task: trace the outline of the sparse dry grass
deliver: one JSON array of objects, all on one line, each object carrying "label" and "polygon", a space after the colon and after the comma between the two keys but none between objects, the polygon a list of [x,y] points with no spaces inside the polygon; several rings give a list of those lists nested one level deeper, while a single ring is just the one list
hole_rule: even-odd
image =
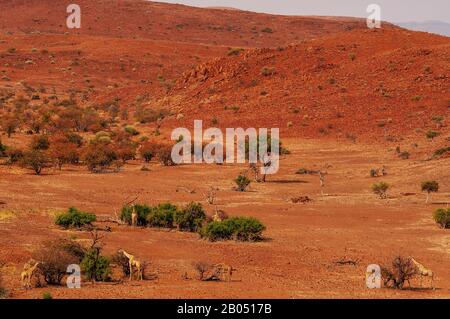
[{"label": "sparse dry grass", "polygon": [[16,213],[12,211],[8,210],[0,210],[0,222],[6,222],[16,217]]}]

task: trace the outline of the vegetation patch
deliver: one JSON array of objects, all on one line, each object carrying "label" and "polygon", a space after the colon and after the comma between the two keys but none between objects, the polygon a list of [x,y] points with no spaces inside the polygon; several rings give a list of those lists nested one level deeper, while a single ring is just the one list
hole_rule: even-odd
[{"label": "vegetation patch", "polygon": [[450,228],[450,208],[444,209],[446,208],[440,208],[442,209],[438,209],[435,211],[433,216],[436,223],[441,227],[445,229],[446,229]]},{"label": "vegetation patch", "polygon": [[206,214],[201,204],[192,202],[185,207],[180,211],[177,212],[175,218],[179,230],[184,231],[195,232],[200,230],[203,224],[206,220]]},{"label": "vegetation patch", "polygon": [[90,228],[92,227],[92,222],[96,221],[96,215],[91,213],[81,211],[73,207],[68,209],[68,211],[57,216],[55,220],[55,224],[62,227],[67,228],[78,228],[78,229],[87,227]]},{"label": "vegetation patch", "polygon": [[132,215],[134,210],[137,214],[137,226],[146,226],[147,224],[147,217],[150,213],[152,208],[147,205],[143,204],[133,204],[135,205],[130,205],[122,207],[120,219],[130,225],[132,225]]},{"label": "vegetation patch", "polygon": [[16,216],[15,212],[8,210],[0,210],[0,222],[8,221],[9,220],[16,217]]},{"label": "vegetation patch", "polygon": [[257,241],[262,239],[262,233],[266,228],[260,221],[252,217],[233,217],[220,221],[215,221],[208,224],[203,227],[200,232],[201,236],[211,241],[227,240],[234,239],[240,241]]},{"label": "vegetation patch", "polygon": [[150,227],[173,228],[174,224],[175,217],[178,211],[177,206],[169,203],[164,203],[157,206],[153,207],[149,213],[146,217],[147,225]]}]

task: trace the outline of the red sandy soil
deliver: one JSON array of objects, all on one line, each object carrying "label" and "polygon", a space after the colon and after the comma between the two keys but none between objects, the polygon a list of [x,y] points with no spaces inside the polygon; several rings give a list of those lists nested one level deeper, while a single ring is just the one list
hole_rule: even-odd
[{"label": "red sandy soil", "polygon": [[[450,201],[450,158],[429,159],[433,151],[448,144],[448,115],[450,95],[450,38],[403,30],[387,25],[381,30],[365,30],[365,22],[359,19],[278,16],[239,11],[203,9],[141,1],[76,1],[82,8],[82,30],[68,30],[65,26],[65,1],[0,0],[0,87],[21,94],[27,86],[42,87],[59,95],[74,93],[83,106],[119,98],[121,105],[133,109],[136,98],[141,95],[151,106],[171,108],[173,115],[162,122],[162,135],[168,137],[171,128],[181,126],[192,127],[192,119],[204,119],[206,127],[216,117],[219,127],[280,127],[284,144],[292,153],[281,160],[281,173],[270,177],[267,183],[252,183],[249,193],[232,192],[232,181],[245,166],[185,165],[167,168],[151,163],[149,172],[141,171],[141,161],[130,162],[117,174],[91,174],[83,167],[65,167],[62,171],[46,170],[44,176],[35,176],[20,168],[0,165],[0,209],[14,214],[0,221],[0,260],[7,262],[1,273],[12,298],[40,298],[46,290],[56,298],[188,298],[192,297],[351,298],[450,298],[450,232],[437,228],[431,217],[433,211]],[[90,237],[86,232],[64,231],[53,225],[54,214],[71,206],[94,212],[100,217],[113,216],[126,196],[141,192],[141,201],[151,204],[168,201],[182,205],[191,201],[202,201],[210,214],[214,208],[205,203],[203,193],[211,186],[219,186],[218,205],[230,215],[256,216],[267,226],[266,241],[255,243],[210,243],[193,234],[112,225],[112,232],[105,237],[105,253],[111,254],[121,247],[150,262],[157,280],[117,284],[85,283],[80,291],[55,286],[28,290],[20,287],[20,271],[40,242],[51,238],[74,236],[83,242]],[[397,254],[412,256],[435,272],[437,290],[420,289],[397,291],[387,289],[367,290],[364,284],[364,272],[368,264],[384,263]],[[192,263],[200,260],[229,263],[238,269],[231,283],[196,281]],[[392,185],[388,200],[379,200],[370,190],[369,169],[387,164],[388,176],[382,179]],[[324,197],[320,196],[318,177],[295,175],[297,168],[319,169],[329,164]],[[430,205],[425,205],[419,182],[429,179],[439,180],[440,190]],[[29,140],[25,134],[15,134],[11,139],[1,136],[5,145],[21,145]],[[309,195],[314,201],[306,205],[290,203],[289,198],[301,195]],[[395,152],[396,145],[411,152],[410,160],[400,160]],[[356,266],[338,266],[335,262],[343,258],[359,260]],[[425,139],[425,131],[439,130],[441,135],[433,141]],[[149,134],[153,126],[135,124],[139,131]],[[237,56],[227,56],[231,48],[244,48]],[[438,115],[445,117],[439,127],[431,118]],[[265,76],[260,73],[264,67],[273,70],[273,74]],[[178,186],[196,190],[193,194],[177,190]],[[261,32],[264,28],[271,28],[273,33]]]},{"label": "red sandy soil", "polygon": [[[40,298],[43,292],[48,291],[56,298],[149,298],[220,297],[241,298],[245,297],[298,298],[328,297],[335,298],[427,298],[450,297],[449,243],[450,234],[436,226],[431,217],[433,211],[450,198],[449,159],[430,161],[402,161],[385,149],[357,144],[328,142],[315,140],[289,140],[285,143],[293,153],[281,161],[281,172],[263,184],[252,184],[249,192],[239,193],[232,190],[232,179],[245,167],[229,166],[188,165],[170,168],[152,164],[149,172],[142,172],[140,163],[130,163],[118,174],[90,174],[83,168],[69,167],[61,171],[49,171],[43,176],[35,176],[24,170],[2,166],[0,184],[1,200],[7,203],[3,208],[17,212],[14,216],[0,222],[0,254],[7,262],[3,272],[7,287],[11,290],[13,298]],[[191,201],[201,201],[211,214],[213,208],[205,203],[203,195],[210,184],[220,188],[217,199],[218,207],[233,216],[241,215],[258,217],[267,227],[266,241],[258,243],[221,242],[212,243],[202,240],[195,234],[115,226],[105,239],[105,253],[110,254],[121,248],[131,251],[140,259],[150,261],[152,270],[157,276],[156,280],[118,284],[86,283],[81,290],[71,290],[61,287],[45,287],[26,291],[20,287],[20,270],[34,249],[43,241],[51,238],[72,236],[82,241],[90,237],[86,232],[64,231],[53,225],[54,213],[70,205],[95,212],[99,217],[112,216],[126,196],[141,192],[141,201],[154,204],[167,200],[181,205]],[[397,291],[389,289],[373,290],[365,289],[364,270],[371,263],[384,263],[396,254],[411,255],[435,272],[437,290],[413,290]],[[197,282],[192,263],[200,260],[229,263],[237,269],[231,283]],[[388,175],[383,179],[393,186],[388,200],[381,200],[369,191],[374,180],[368,176],[369,168],[387,163]],[[294,174],[300,165],[314,169],[329,164],[324,197],[320,196],[318,176],[303,176]],[[442,190],[432,198],[434,204],[424,205],[425,195],[418,192],[421,179],[438,179]],[[313,202],[305,205],[289,203],[289,198],[304,194],[312,198]],[[335,262],[342,259],[359,260],[357,266],[338,266]],[[194,194],[177,190],[178,186],[196,190]],[[419,281],[415,280],[412,287],[419,287]],[[413,192],[411,196],[402,196],[408,192]],[[189,279],[182,279],[186,272]]]}]

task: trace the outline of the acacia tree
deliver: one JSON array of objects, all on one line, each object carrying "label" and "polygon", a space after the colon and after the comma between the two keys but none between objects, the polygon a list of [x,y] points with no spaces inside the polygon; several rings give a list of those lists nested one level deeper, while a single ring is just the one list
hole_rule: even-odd
[{"label": "acacia tree", "polygon": [[64,164],[74,163],[78,162],[79,158],[79,153],[77,145],[68,141],[68,140],[59,139],[51,142],[50,146],[47,152],[50,158],[58,168],[61,171]]},{"label": "acacia tree", "polygon": [[89,144],[84,150],[83,154],[82,159],[86,164],[88,168],[91,172],[100,172],[104,170],[109,168],[111,165],[117,161],[118,157],[114,149],[110,144],[100,143],[95,143],[93,144]]},{"label": "acacia tree", "polygon": [[384,182],[378,182],[380,183],[373,184],[372,187],[372,191],[376,194],[382,199],[386,199],[387,197],[387,190],[389,189],[390,185]]},{"label": "acacia tree", "polygon": [[136,146],[138,144],[134,142],[130,137],[128,133],[124,132],[118,132],[114,137],[114,149],[116,153],[118,158],[122,160],[124,164],[125,162],[129,160],[135,159],[136,155]]},{"label": "acacia tree", "polygon": [[27,151],[23,153],[23,156],[21,160],[21,165],[24,167],[32,169],[35,173],[36,175],[40,175],[42,171],[42,169],[48,166],[49,162],[49,160],[47,156],[44,152],[40,150],[36,150],[32,149]]},{"label": "acacia tree", "polygon": [[11,115],[7,115],[9,116],[3,116],[3,118],[1,122],[1,125],[5,133],[6,133],[9,139],[11,136],[19,126],[19,122],[18,119]]},{"label": "acacia tree", "polygon": [[434,181],[424,181],[423,183],[422,181],[421,188],[422,192],[427,192],[426,203],[428,203],[430,196],[431,193],[434,192],[438,192],[439,188],[439,186],[438,182]]}]

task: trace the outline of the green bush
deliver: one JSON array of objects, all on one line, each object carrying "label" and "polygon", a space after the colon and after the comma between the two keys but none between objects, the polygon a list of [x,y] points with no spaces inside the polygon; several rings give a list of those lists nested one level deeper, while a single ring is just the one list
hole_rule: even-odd
[{"label": "green bush", "polygon": [[6,149],[5,153],[8,158],[8,164],[13,164],[18,162],[22,160],[23,156],[24,155],[22,150],[16,148],[8,147],[10,148]]},{"label": "green bush", "polygon": [[421,185],[421,189],[424,193],[425,191],[429,193],[432,192],[438,192],[439,188],[439,183],[435,181],[423,181]]},{"label": "green bush", "polygon": [[0,139],[0,157],[4,157],[7,156],[6,152],[7,148],[6,145],[2,144],[2,142]]},{"label": "green bush", "polygon": [[244,192],[248,186],[249,186],[251,182],[249,178],[246,176],[241,174],[234,180],[237,186],[236,189],[237,191]]},{"label": "green bush", "polygon": [[410,153],[406,151],[402,151],[399,155],[399,156],[401,159],[405,159],[405,160],[410,158]]},{"label": "green bush", "polygon": [[233,217],[220,222],[212,222],[208,224],[203,227],[200,233],[202,237],[209,239],[211,241],[224,240],[228,240],[233,238],[240,241],[256,241],[262,239],[262,233],[266,228],[260,221],[255,218],[251,217]]},{"label": "green bush", "polygon": [[372,191],[383,199],[387,198],[387,191],[389,188],[389,184],[388,184],[384,182],[378,182],[380,183],[373,184],[372,187]]},{"label": "green bush", "polygon": [[126,132],[131,135],[135,136],[140,134],[138,130],[131,125],[126,125],[124,128],[125,132]]},{"label": "green bush", "polygon": [[251,217],[238,217],[225,220],[233,225],[234,234],[237,240],[244,241],[255,241],[261,239],[262,233],[265,229],[265,227],[260,221],[255,218]]},{"label": "green bush", "polygon": [[211,241],[228,240],[232,239],[233,234],[233,230],[230,226],[232,225],[223,221],[214,221],[210,223],[209,223],[202,228],[200,232],[201,237],[206,238]]},{"label": "green bush", "polygon": [[22,167],[28,168],[33,170],[34,171],[36,175],[40,175],[42,171],[43,168],[48,167],[50,163],[50,159],[48,157],[43,151],[39,150],[32,150],[25,152],[21,155],[23,155],[20,159],[20,163]]},{"label": "green bush", "polygon": [[44,292],[42,296],[42,299],[47,300],[52,300],[53,298],[50,292]]},{"label": "green bush", "polygon": [[431,131],[431,130],[427,132],[426,135],[427,138],[432,140],[438,136],[440,135],[440,133],[435,131]]},{"label": "green bush", "polygon": [[151,211],[151,207],[148,206],[144,204],[135,204],[131,206],[124,206],[121,211],[121,214],[120,219],[130,225],[132,224],[132,213],[133,209],[135,209],[138,216],[137,221],[137,225],[140,226],[146,226],[147,224],[147,217]]},{"label": "green bush", "polygon": [[67,228],[79,228],[87,226],[92,226],[92,222],[96,221],[96,215],[91,213],[80,211],[75,208],[71,207],[68,211],[57,216],[55,220],[55,224],[62,227]]},{"label": "green bush", "polygon": [[49,148],[50,144],[48,136],[44,135],[37,135],[33,137],[31,141],[30,148],[33,150],[46,150]]},{"label": "green bush", "polygon": [[443,228],[450,228],[450,208],[445,209],[443,208],[439,209],[434,212],[434,218],[435,222],[441,226]]},{"label": "green bush", "polygon": [[191,202],[191,203],[181,210],[177,212],[175,216],[175,220],[180,230],[185,231],[196,232],[201,228],[203,224],[206,219],[206,215],[200,203],[195,203]]},{"label": "green bush", "polygon": [[147,225],[150,227],[159,227],[172,228],[176,214],[178,210],[176,206],[169,203],[164,203],[152,208],[150,212],[146,217]]},{"label": "green bush", "polygon": [[89,279],[97,281],[109,281],[110,279],[111,271],[110,260],[104,256],[100,255],[99,249],[94,249],[87,250],[87,252],[80,265],[82,270]]}]

